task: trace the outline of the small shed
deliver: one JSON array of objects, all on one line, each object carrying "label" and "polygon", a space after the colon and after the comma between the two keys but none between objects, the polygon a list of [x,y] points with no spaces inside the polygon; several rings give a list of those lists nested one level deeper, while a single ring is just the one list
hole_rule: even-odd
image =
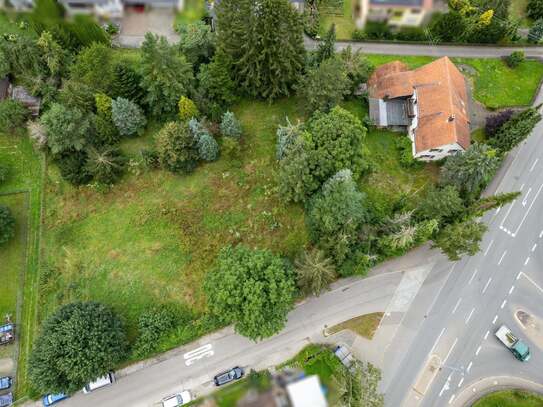
[{"label": "small shed", "polygon": [[9,91],[10,83],[8,78],[6,77],[1,80],[0,81],[0,101],[3,100],[5,100],[9,95]]},{"label": "small shed", "polygon": [[41,103],[41,99],[30,94],[24,87],[20,86],[14,86],[11,90],[11,97],[12,99],[20,102],[28,108],[33,116],[37,117],[39,114]]}]

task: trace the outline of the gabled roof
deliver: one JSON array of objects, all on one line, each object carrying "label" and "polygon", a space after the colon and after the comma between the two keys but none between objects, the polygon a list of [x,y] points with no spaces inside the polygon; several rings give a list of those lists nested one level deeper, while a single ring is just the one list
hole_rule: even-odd
[{"label": "gabled roof", "polygon": [[368,89],[370,98],[384,99],[407,98],[416,93],[418,116],[418,123],[415,133],[415,151],[419,152],[449,144],[457,143],[466,150],[470,144],[470,138],[467,89],[464,77],[448,57],[444,57],[409,72],[406,65],[398,61],[391,62],[380,67],[374,72],[368,82]]}]

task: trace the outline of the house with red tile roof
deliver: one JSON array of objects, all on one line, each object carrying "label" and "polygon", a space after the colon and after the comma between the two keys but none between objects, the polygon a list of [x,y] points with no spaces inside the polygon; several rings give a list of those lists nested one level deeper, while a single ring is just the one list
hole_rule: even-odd
[{"label": "house with red tile roof", "polygon": [[404,63],[396,61],[377,67],[368,82],[370,118],[377,127],[406,132],[412,143],[412,150],[414,158],[426,161],[438,160],[455,153],[465,151],[470,145],[470,127],[468,107],[468,96],[465,78],[448,57],[444,57],[411,71]]}]

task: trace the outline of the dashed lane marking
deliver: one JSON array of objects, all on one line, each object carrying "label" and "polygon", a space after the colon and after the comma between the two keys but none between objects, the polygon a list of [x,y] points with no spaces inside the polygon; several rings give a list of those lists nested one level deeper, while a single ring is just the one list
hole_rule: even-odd
[{"label": "dashed lane marking", "polygon": [[507,252],[507,250],[505,250],[502,255],[498,263],[499,266],[502,262]]}]

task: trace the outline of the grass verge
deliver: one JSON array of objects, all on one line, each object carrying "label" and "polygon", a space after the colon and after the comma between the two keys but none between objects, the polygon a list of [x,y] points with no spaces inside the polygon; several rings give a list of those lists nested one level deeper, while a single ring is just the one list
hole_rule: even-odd
[{"label": "grass verge", "polygon": [[380,312],[377,312],[356,317],[338,324],[331,327],[327,330],[330,334],[334,334],[339,332],[343,330],[349,330],[361,336],[370,340],[372,339],[379,325],[384,313]]},{"label": "grass verge", "polygon": [[502,391],[490,394],[484,397],[473,404],[473,407],[541,407],[543,404],[543,396],[519,390],[510,390],[508,391]]}]

